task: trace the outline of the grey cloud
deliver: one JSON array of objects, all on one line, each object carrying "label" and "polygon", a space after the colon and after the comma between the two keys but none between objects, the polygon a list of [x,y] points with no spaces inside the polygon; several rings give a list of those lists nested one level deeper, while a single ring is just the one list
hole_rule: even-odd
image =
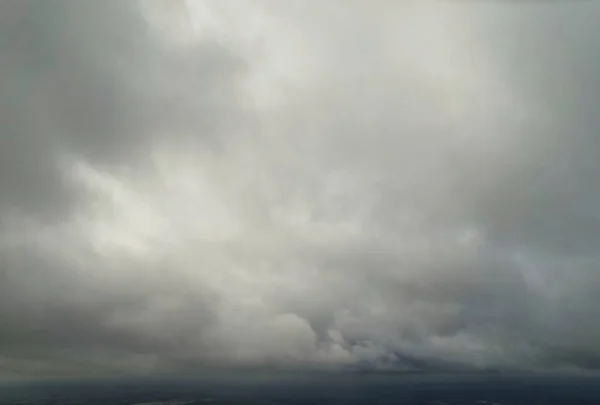
[{"label": "grey cloud", "polygon": [[237,112],[235,101],[230,99],[235,76],[241,65],[228,51],[207,40],[182,56],[153,36],[135,3],[126,4],[114,1],[85,3],[61,0],[44,2],[34,1],[9,1],[2,4],[2,79],[3,95],[2,120],[4,127],[2,141],[3,206],[31,212],[54,212],[70,205],[74,190],[70,190],[54,169],[63,153],[82,154],[98,164],[122,164],[147,151],[140,150],[148,137],[178,137],[193,133],[196,140],[214,137]]},{"label": "grey cloud", "polygon": [[0,374],[36,375],[119,372],[195,372],[216,367],[363,367],[408,369],[418,367],[598,368],[598,342],[596,226],[596,119],[591,110],[596,94],[594,5],[478,5],[461,3],[327,2],[196,3],[203,31],[183,46],[160,34],[134,3],[55,1],[4,2],[1,83],[8,89],[0,113],[3,126],[1,157]]},{"label": "grey cloud", "polygon": [[[560,3],[525,5],[515,10],[514,5],[490,5],[481,7],[480,25],[475,31],[489,40],[487,52],[500,62],[507,73],[522,90],[534,99],[546,116],[546,124],[524,140],[522,147],[526,148],[520,182],[513,176],[501,187],[502,195],[498,197],[498,203],[489,205],[495,211],[485,213],[494,224],[505,243],[535,243],[534,247],[555,251],[561,250],[566,254],[593,254],[597,244],[598,223],[592,201],[597,201],[598,195],[594,178],[597,171],[598,120],[593,107],[597,102],[599,59],[596,48],[597,27],[589,22],[598,12],[598,5],[592,2]],[[568,29],[574,25],[579,26],[576,30]]]}]

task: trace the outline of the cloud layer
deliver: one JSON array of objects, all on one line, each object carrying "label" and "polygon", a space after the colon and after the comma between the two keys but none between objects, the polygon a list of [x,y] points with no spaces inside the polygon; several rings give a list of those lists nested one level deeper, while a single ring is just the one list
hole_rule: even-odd
[{"label": "cloud layer", "polygon": [[595,110],[600,92],[599,6],[591,2],[543,3],[343,1],[139,1],[18,0],[0,3],[0,81],[3,93],[0,109],[0,376],[96,375],[108,372],[195,372],[216,367],[344,368],[349,367],[398,368],[449,365],[482,367],[595,369],[600,366],[600,277],[597,247],[600,242],[599,121]]}]

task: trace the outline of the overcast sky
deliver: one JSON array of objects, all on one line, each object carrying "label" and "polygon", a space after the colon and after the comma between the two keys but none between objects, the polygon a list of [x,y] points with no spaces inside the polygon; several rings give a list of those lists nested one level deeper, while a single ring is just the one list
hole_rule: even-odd
[{"label": "overcast sky", "polygon": [[222,367],[314,369],[360,367],[409,369],[417,364],[534,369],[600,369],[600,2],[574,1],[217,0],[163,1],[1,0],[0,6],[0,377],[94,376],[109,373],[190,373]]}]

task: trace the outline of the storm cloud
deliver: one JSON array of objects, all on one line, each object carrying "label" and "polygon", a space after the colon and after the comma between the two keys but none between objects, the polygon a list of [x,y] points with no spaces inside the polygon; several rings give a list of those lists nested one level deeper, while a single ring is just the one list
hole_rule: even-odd
[{"label": "storm cloud", "polygon": [[219,368],[345,369],[349,368],[400,369],[447,367],[590,370],[600,368],[600,213],[600,120],[596,112],[600,93],[600,6],[594,2],[312,1],[144,1],[14,0],[0,4],[0,376],[42,377],[128,373],[192,373]]}]

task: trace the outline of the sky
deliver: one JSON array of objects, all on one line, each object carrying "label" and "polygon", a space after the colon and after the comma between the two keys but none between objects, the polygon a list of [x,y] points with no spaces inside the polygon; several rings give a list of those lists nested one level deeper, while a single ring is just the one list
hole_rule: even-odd
[{"label": "sky", "polygon": [[600,3],[591,1],[552,1],[234,0],[141,1],[5,0],[0,6],[0,378],[178,373],[189,374],[218,369],[346,370],[356,368],[405,370],[440,367],[535,370],[598,370],[600,363],[600,116],[596,111],[600,95]]}]

